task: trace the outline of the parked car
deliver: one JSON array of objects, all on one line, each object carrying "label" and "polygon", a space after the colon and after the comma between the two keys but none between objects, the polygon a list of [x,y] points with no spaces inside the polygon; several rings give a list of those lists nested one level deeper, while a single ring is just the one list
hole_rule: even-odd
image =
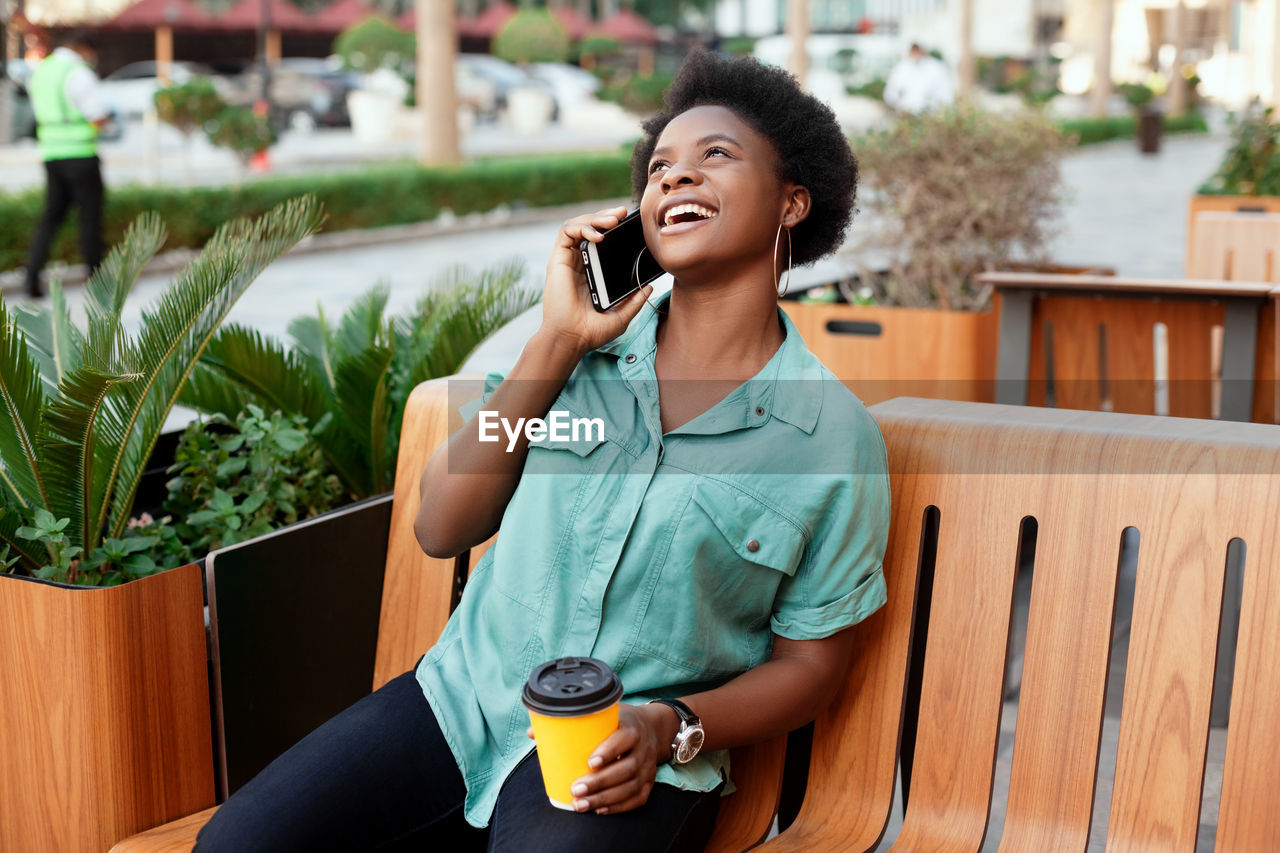
[{"label": "parked car", "polygon": [[579,103],[593,99],[601,86],[601,81],[593,74],[578,67],[562,63],[533,63],[528,68],[528,74],[550,87],[557,106],[557,112]]},{"label": "parked car", "polygon": [[[163,86],[157,75],[157,63],[153,61],[143,61],[129,64],[110,73],[101,82],[102,96],[108,107],[117,115],[125,119],[139,118],[154,108],[154,94]],[[177,84],[184,84],[195,76],[208,77],[224,98],[230,93],[232,88],[226,79],[218,75],[209,67],[195,63],[185,62],[172,62],[170,66],[170,80]]]},{"label": "parked car", "polygon": [[[360,87],[360,76],[355,72],[344,70],[322,59],[306,58],[287,58],[279,61],[270,71],[270,93],[273,109],[273,117],[278,129],[290,128],[304,131],[320,127],[350,127],[350,118],[347,107],[347,95]],[[261,74],[257,65],[251,65],[235,79],[234,94],[226,96],[229,102],[250,106],[261,93]]]},{"label": "parked car", "polygon": [[507,94],[514,88],[532,88],[544,91],[554,99],[555,93],[551,85],[545,81],[530,74],[513,64],[486,54],[464,54],[458,54],[456,60],[459,66],[465,68],[468,73],[472,73],[490,82],[494,88],[496,109],[500,111],[507,107]]}]

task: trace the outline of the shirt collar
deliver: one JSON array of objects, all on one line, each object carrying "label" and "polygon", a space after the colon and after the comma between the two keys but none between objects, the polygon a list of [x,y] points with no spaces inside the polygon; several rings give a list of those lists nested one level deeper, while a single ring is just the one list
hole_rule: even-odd
[{"label": "shirt collar", "polygon": [[[786,335],[779,349],[757,376],[742,389],[736,390],[713,410],[727,404],[742,412],[739,427],[760,426],[771,417],[777,417],[809,434],[813,432],[821,409],[823,389],[823,368],[817,358],[809,351],[796,327],[786,312],[778,308]],[[656,335],[659,319],[659,311],[670,299],[670,291],[642,308],[623,334],[598,350],[618,357],[621,363],[628,356],[636,356],[627,367],[640,368],[643,362],[651,362],[656,352]],[[679,433],[703,420],[701,416],[674,431]],[[758,409],[765,411],[763,416],[756,413]]]}]

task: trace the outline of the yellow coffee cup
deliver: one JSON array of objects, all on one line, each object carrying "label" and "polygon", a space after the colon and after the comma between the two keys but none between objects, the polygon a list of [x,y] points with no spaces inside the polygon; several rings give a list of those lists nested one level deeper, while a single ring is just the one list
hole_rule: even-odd
[{"label": "yellow coffee cup", "polygon": [[591,772],[588,762],[590,755],[618,726],[618,704],[623,692],[621,681],[606,663],[592,658],[566,657],[544,663],[534,669],[522,692],[522,700],[529,712],[545,789],[552,806],[573,811],[573,798],[570,789],[574,781]]}]

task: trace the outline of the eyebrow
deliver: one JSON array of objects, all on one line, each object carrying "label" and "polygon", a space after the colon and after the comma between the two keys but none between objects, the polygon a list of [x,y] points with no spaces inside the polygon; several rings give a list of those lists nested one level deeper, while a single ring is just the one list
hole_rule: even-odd
[{"label": "eyebrow", "polygon": [[[701,147],[715,141],[722,141],[730,143],[742,149],[742,144],[732,137],[723,133],[715,133],[703,137],[695,143],[695,147]],[[655,149],[651,155],[651,161],[654,157],[663,156],[670,152],[670,146],[664,146]]]}]

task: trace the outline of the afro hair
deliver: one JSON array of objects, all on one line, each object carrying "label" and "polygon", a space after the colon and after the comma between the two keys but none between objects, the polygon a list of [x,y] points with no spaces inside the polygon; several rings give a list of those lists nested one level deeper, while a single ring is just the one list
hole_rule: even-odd
[{"label": "afro hair", "polygon": [[841,244],[854,211],[858,178],[857,162],[830,108],[801,89],[793,76],[781,69],[764,65],[750,57],[726,58],[699,50],[691,54],[682,66],[665,96],[665,110],[643,123],[644,136],[637,142],[631,159],[633,192],[638,200],[648,183],[648,165],[661,134],[673,118],[694,107],[712,105],[727,107],[769,140],[777,153],[779,178],[807,188],[812,199],[808,217],[791,230],[793,264],[807,265],[832,252]]}]

